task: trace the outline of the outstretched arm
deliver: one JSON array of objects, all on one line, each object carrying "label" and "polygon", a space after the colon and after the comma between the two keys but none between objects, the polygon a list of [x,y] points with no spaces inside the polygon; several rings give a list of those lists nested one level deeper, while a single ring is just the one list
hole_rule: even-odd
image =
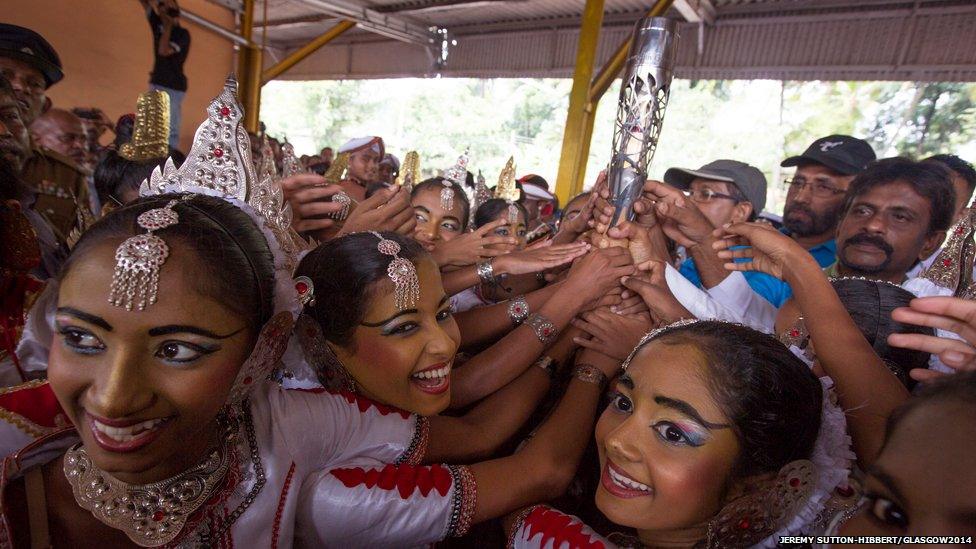
[{"label": "outstretched arm", "polygon": [[[486,398],[464,415],[459,417],[439,416],[430,418],[430,437],[425,461],[430,463],[441,462],[468,462],[489,457],[519,429],[531,415],[550,386],[550,370],[539,366],[539,360],[515,380]],[[562,333],[559,340],[550,350],[547,356],[557,364],[566,364],[576,347],[572,340],[579,332],[573,328]],[[464,440],[465,444],[458,444],[458,440]]]},{"label": "outstretched arm", "polygon": [[[462,407],[472,403],[499,389],[520,375],[553,341],[545,343],[538,333],[544,329],[540,326],[534,327],[527,321],[452,373],[452,408]],[[582,259],[572,268],[569,276],[557,292],[536,313],[551,324],[550,330],[563,330],[576,314],[590,303],[597,301],[618,284],[621,277],[633,274],[633,267],[629,253],[623,248],[610,248],[604,250],[594,251]]]},{"label": "outstretched arm", "polygon": [[[820,364],[826,374],[833,379],[842,408],[846,410],[855,450],[861,466],[869,466],[877,456],[883,443],[886,422],[889,415],[909,397],[907,390],[888,369],[863,336],[813,257],[793,240],[769,227],[753,223],[739,223],[724,228],[723,239],[715,245],[721,257],[727,260],[746,258],[753,260],[741,263],[725,263],[728,270],[760,270],[781,278],[792,286],[795,301],[801,312]],[[735,245],[744,245],[752,248],[731,250]]]}]

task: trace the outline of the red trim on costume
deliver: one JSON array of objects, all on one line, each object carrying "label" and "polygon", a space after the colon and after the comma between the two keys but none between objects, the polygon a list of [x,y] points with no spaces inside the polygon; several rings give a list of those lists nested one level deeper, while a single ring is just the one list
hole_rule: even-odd
[{"label": "red trim on costume", "polygon": [[39,437],[71,425],[49,385],[46,381],[34,381],[12,387],[0,389],[0,419],[15,426],[29,435]]},{"label": "red trim on costume", "polygon": [[394,407],[382,404],[348,391],[336,391],[328,390],[331,394],[344,397],[350,404],[355,404],[361,413],[364,413],[371,408],[375,408],[381,415],[385,416],[393,413],[397,413],[404,419],[410,419],[411,413]]},{"label": "red trim on costume", "polygon": [[330,473],[343,483],[348,488],[353,488],[359,485],[364,485],[368,490],[376,487],[386,490],[397,489],[402,499],[407,499],[418,489],[424,498],[434,489],[442,496],[446,496],[451,487],[453,480],[450,472],[446,467],[434,464],[429,466],[396,465],[386,465],[383,469],[343,468],[330,470]]},{"label": "red trim on costume", "polygon": [[573,517],[550,508],[538,506],[525,518],[524,527],[529,541],[538,534],[542,534],[542,538],[538,543],[540,547],[546,546],[548,541],[552,539],[552,547],[559,547],[566,542],[570,547],[588,549],[606,549],[605,544],[599,540],[592,540],[591,536],[582,530],[587,526]]},{"label": "red trim on costume", "polygon": [[273,525],[272,536],[272,541],[271,545],[273,549],[278,548],[278,539],[282,517],[288,492],[290,488],[296,465],[293,461],[286,476],[279,500]]}]

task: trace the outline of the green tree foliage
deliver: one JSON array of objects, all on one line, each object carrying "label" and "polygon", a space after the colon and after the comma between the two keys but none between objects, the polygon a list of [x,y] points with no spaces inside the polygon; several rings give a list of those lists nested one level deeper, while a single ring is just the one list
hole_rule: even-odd
[{"label": "green tree foliage", "polygon": [[[734,158],[758,166],[770,180],[767,210],[780,212],[785,195],[781,159],[801,152],[816,138],[837,133],[866,137],[881,157],[901,154],[917,158],[948,151],[976,161],[976,85],[964,83],[717,81],[674,81],[660,142],[649,170],[651,177],[660,178],[669,166],[698,167],[717,158]],[[470,149],[472,171],[482,170],[491,186],[509,156],[515,156],[518,174],[537,173],[554,183],[558,167],[571,82],[565,79],[400,79],[384,80],[299,82],[271,81],[262,92],[262,116],[270,134],[292,140],[299,154],[313,154],[326,145],[336,147],[355,136],[381,135],[394,155],[418,149],[424,174],[432,175],[452,165],[463,150]],[[598,104],[585,181],[590,185],[609,159],[619,86],[617,82]]]}]

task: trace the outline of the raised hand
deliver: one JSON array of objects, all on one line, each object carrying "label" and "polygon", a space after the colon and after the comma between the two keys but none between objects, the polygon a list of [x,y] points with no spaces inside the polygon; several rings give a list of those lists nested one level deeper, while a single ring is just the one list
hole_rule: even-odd
[{"label": "raised hand", "polygon": [[[925,297],[912,300],[909,306],[893,310],[892,317],[895,321],[944,330],[958,334],[963,340],[918,334],[891,334],[888,338],[888,343],[892,346],[922,351],[937,355],[944,364],[958,371],[969,371],[976,370],[976,302],[952,297]],[[926,381],[946,374],[926,369],[913,369],[910,373],[911,377],[919,381]]]},{"label": "raised hand", "polygon": [[614,241],[625,241],[635,263],[639,264],[649,260],[666,261],[670,259],[665,238],[660,228],[656,226],[647,227],[633,222],[624,221],[607,231],[607,236]]},{"label": "raised hand", "polygon": [[650,320],[637,317],[628,317],[612,313],[605,309],[585,313],[572,321],[572,325],[589,334],[591,338],[575,337],[574,342],[583,347],[597,351],[607,356],[623,361],[637,345],[642,337],[653,327]]},{"label": "raised hand", "polygon": [[336,226],[337,221],[329,217],[341,211],[342,205],[331,201],[332,196],[343,190],[337,185],[328,185],[323,177],[315,174],[297,174],[286,178],[281,181],[282,190],[285,198],[291,206],[293,213],[292,228],[300,233],[308,233],[320,240],[326,239],[328,231]]},{"label": "raised hand", "polygon": [[[800,262],[811,260],[812,256],[791,238],[781,233],[769,225],[756,223],[735,223],[716,230],[713,235],[720,239],[713,243],[713,248],[718,251],[718,256],[726,261],[725,268],[731,271],[761,271],[781,279],[785,277],[784,269],[788,269]],[[750,259],[750,261],[737,262],[738,259]]]},{"label": "raised hand", "polygon": [[[654,204],[654,213],[665,234],[677,243],[686,247],[690,247],[701,244],[710,239],[715,228],[696,205],[681,191],[662,182],[650,180],[645,183],[643,197]],[[646,206],[642,205],[639,210],[644,210]]]},{"label": "raised hand", "polygon": [[361,202],[354,208],[345,221],[339,234],[342,235],[365,231],[394,231],[404,235],[412,235],[416,224],[416,218],[411,202],[410,193],[407,189],[393,186],[379,190],[369,198]]},{"label": "raised hand", "polygon": [[661,324],[669,324],[678,320],[691,318],[695,318],[674,296],[667,284],[665,273],[665,263],[658,261],[649,261],[637,266],[641,273],[636,276],[630,276],[623,280],[623,284],[628,291],[640,296],[649,309],[652,319]]},{"label": "raised hand", "polygon": [[[618,286],[622,277],[632,275],[635,270],[631,256],[627,248],[613,247],[597,250],[593,250],[576,262],[570,270],[565,283],[569,289],[571,295],[582,304],[587,304],[597,301],[611,290]],[[588,308],[584,305],[582,309]]]},{"label": "raised hand", "polygon": [[590,249],[589,244],[582,242],[559,245],[551,245],[514,252],[504,255],[495,260],[495,265],[503,272],[513,275],[527,274],[541,272],[568,264],[580,257],[585,256]]},{"label": "raised hand", "polygon": [[508,250],[496,250],[488,247],[497,244],[517,245],[518,239],[511,237],[496,236],[492,234],[495,229],[508,223],[507,219],[499,219],[486,224],[474,231],[460,235],[449,241],[441,242],[436,245],[432,253],[439,266],[465,266],[474,264],[485,259],[506,254]]}]

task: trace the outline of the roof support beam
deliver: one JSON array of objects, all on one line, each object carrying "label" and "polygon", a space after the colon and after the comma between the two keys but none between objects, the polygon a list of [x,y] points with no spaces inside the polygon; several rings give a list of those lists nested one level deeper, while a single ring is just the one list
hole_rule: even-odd
[{"label": "roof support beam", "polygon": [[216,23],[183,8],[180,14],[181,18],[197,25],[204,29],[209,31],[238,45],[246,46],[252,43],[235,32],[224,27]]},{"label": "roof support beam", "polygon": [[709,25],[714,23],[716,12],[714,7],[709,0],[674,0],[674,8],[689,22],[697,23],[702,22]]},{"label": "roof support beam", "polygon": [[363,7],[350,0],[297,0],[297,2],[326,13],[354,21],[363,29],[378,34],[401,41],[429,47],[436,42],[437,37],[430,29],[401,17],[381,13],[375,10]]},{"label": "roof support beam", "polygon": [[604,0],[587,0],[583,11],[572,86],[569,99],[569,103],[556,184],[556,191],[561,204],[566,204],[570,200],[577,186],[575,182],[583,177],[579,172],[585,170],[592,133],[592,112],[587,113],[588,97],[591,77],[596,60],[596,53],[604,9]]},{"label": "roof support beam", "polygon": [[238,68],[239,94],[244,110],[244,122],[247,129],[255,134],[259,128],[259,115],[261,84],[262,50],[252,41],[254,25],[254,8],[255,0],[244,0],[240,24],[242,37],[249,42],[250,46],[242,46],[238,52]]},{"label": "roof support beam", "polygon": [[338,23],[327,31],[304,46],[293,52],[279,62],[265,70],[262,75],[262,83],[266,83],[288,70],[322,47],[336,38],[346,31],[356,26],[356,22],[343,20]]}]

